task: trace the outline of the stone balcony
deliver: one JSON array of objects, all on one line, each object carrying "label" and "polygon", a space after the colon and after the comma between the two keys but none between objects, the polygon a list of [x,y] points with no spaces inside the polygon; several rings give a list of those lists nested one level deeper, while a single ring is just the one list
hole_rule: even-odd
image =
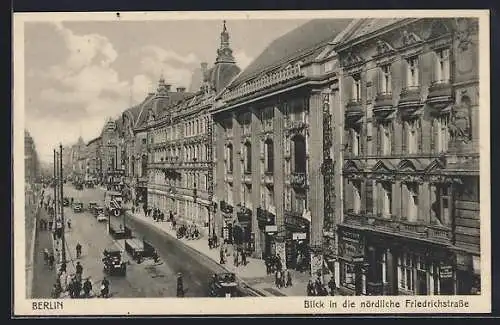
[{"label": "stone balcony", "polygon": [[426,102],[433,107],[433,113],[437,115],[444,113],[443,111],[451,104],[453,100],[452,95],[453,97],[453,91],[452,86],[448,79],[443,81],[436,81],[431,84],[429,90]]},{"label": "stone balcony", "polygon": [[423,104],[421,98],[421,86],[411,86],[404,88],[401,92],[400,97],[398,105],[398,108],[402,116],[404,117],[413,115],[418,109],[422,107]]},{"label": "stone balcony", "polygon": [[394,215],[390,218],[363,213],[356,213],[349,211],[344,214],[344,224],[366,229],[388,233],[397,236],[415,239],[427,240],[438,243],[447,244],[451,244],[451,229],[444,226],[434,225],[411,222],[404,220],[398,220]]},{"label": "stone balcony", "polygon": [[393,100],[392,93],[390,92],[382,92],[384,93],[379,93],[376,97],[374,103],[373,112],[376,117],[382,119],[386,118],[390,115],[396,110],[393,104]]},{"label": "stone balcony", "polygon": [[356,99],[354,99],[349,101],[346,105],[345,110],[345,116],[346,120],[354,122],[358,120],[363,117],[363,107],[361,101]]}]

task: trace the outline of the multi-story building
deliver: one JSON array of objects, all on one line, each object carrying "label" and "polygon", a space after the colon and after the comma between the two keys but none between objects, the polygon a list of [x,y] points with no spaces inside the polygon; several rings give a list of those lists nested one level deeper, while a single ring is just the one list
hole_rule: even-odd
[{"label": "multi-story building", "polygon": [[102,176],[103,182],[110,184],[120,182],[121,178],[124,174],[124,165],[122,159],[122,141],[120,123],[110,118],[109,117],[103,128],[100,136],[101,138],[101,152]]},{"label": "multi-story building", "polygon": [[[227,241],[245,246],[258,258],[276,254],[281,257],[283,265],[289,268],[303,267],[308,268],[315,274],[323,268],[324,240],[334,240],[335,208],[338,198],[333,192],[335,183],[332,114],[340,105],[338,90],[337,57],[332,46],[352,21],[347,19],[322,19],[311,21],[275,40],[237,77],[233,80],[220,96],[220,103],[212,110],[215,132],[216,194],[221,204],[217,212],[217,224],[225,230],[221,233]],[[324,190],[325,181],[329,190]]]},{"label": "multi-story building", "polygon": [[101,139],[100,135],[87,143],[86,150],[86,180],[98,180],[101,173]]},{"label": "multi-story building", "polygon": [[70,151],[70,164],[69,169],[63,171],[66,178],[67,175],[72,175],[73,178],[80,180],[84,180],[85,172],[85,161],[84,157],[85,155],[86,145],[83,140],[81,136],[80,136],[76,144],[73,144],[70,148],[69,153]]},{"label": "multi-story building", "polygon": [[26,129],[24,135],[24,150],[25,172],[25,182],[29,184],[34,184],[38,179],[40,175],[40,165],[36,147],[34,143],[33,139],[30,134]]},{"label": "multi-story building", "polygon": [[[154,114],[155,118],[151,117],[148,122],[148,135],[151,151],[149,169],[148,198],[149,206],[158,208],[166,213],[173,212],[180,223],[197,224],[200,230],[211,235],[215,233],[213,214],[213,201],[214,191],[213,184],[212,125],[209,111],[214,102],[215,95],[223,89],[240,71],[235,62],[229,43],[229,34],[224,21],[221,37],[221,43],[214,66],[209,69],[206,63],[201,64],[202,76],[202,85],[197,92],[170,106],[160,114]],[[184,92],[184,88],[177,91]]]},{"label": "multi-story building", "polygon": [[341,287],[350,293],[376,295],[418,294],[423,295],[454,294],[469,294],[480,290],[479,265],[479,170],[478,115],[479,109],[478,86],[478,21],[474,19],[360,19],[336,49],[340,59],[342,71],[341,91],[343,114],[338,126],[344,128],[343,146],[343,210],[342,223],[338,226]]}]

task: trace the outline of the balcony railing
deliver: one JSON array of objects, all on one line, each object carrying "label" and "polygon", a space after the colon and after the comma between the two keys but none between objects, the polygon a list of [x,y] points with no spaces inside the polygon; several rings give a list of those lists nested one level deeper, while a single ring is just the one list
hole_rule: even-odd
[{"label": "balcony railing", "polygon": [[239,97],[242,97],[263,89],[276,85],[283,82],[302,77],[304,75],[300,68],[298,64],[296,65],[287,67],[287,68],[264,75],[254,80],[244,83],[229,91],[222,95],[222,99],[225,101],[230,101]]},{"label": "balcony railing", "polygon": [[306,186],[307,184],[306,172],[292,172],[290,176],[290,183],[292,186],[302,188]]},{"label": "balcony railing", "polygon": [[363,109],[362,105],[361,100],[357,99],[351,99],[346,105],[345,111],[345,115],[346,119],[351,120],[357,120],[363,116]]},{"label": "balcony railing", "polygon": [[442,110],[446,108],[452,101],[453,90],[451,84],[448,80],[442,80],[438,81],[434,81],[430,86],[426,102],[433,106],[434,113],[440,114]]},{"label": "balcony railing", "polygon": [[395,111],[395,107],[393,105],[393,100],[392,93],[390,92],[381,92],[376,96],[374,105],[373,112],[377,117],[384,118],[386,117]]},{"label": "balcony railing", "polygon": [[420,108],[422,106],[421,93],[421,86],[408,86],[401,91],[398,107],[401,112],[403,116],[410,115]]},{"label": "balcony railing", "polygon": [[424,239],[441,243],[449,243],[451,239],[451,230],[447,227],[435,225],[431,225],[415,222],[411,222],[404,220],[398,220],[396,216],[386,217],[379,216],[369,213],[362,212],[356,213],[349,209],[344,215],[344,219],[343,223],[354,226],[391,233],[399,236],[420,239]]}]

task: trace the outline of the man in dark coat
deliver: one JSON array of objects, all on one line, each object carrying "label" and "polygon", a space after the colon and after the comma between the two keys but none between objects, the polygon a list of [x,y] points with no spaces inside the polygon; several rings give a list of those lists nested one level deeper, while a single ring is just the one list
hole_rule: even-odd
[{"label": "man in dark coat", "polygon": [[177,278],[177,297],[184,297],[184,293],[183,282],[182,274],[180,273],[178,273]]}]

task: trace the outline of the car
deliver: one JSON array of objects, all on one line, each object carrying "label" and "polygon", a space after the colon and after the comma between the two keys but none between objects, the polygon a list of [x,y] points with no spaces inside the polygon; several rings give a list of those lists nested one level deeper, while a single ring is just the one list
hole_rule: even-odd
[{"label": "car", "polygon": [[209,282],[209,297],[236,297],[239,295],[238,286],[235,273],[215,273]]},{"label": "car", "polygon": [[123,252],[115,245],[111,247],[104,250],[103,255],[102,261],[104,265],[104,272],[108,274],[117,274],[125,276],[126,274],[126,262],[122,260]]},{"label": "car", "polygon": [[73,210],[76,214],[77,213],[83,212],[83,203],[79,202],[74,202],[73,206]]},{"label": "car", "polygon": [[93,201],[92,201],[88,203],[88,211],[89,211],[95,215],[96,211],[95,213],[96,206],[97,208],[97,203]]},{"label": "car", "polygon": [[64,197],[63,201],[63,205],[64,207],[68,207],[70,203],[69,199],[66,197]]},{"label": "car", "polygon": [[109,219],[105,216],[104,212],[104,208],[100,207],[102,208],[97,208],[95,209],[99,212],[97,212],[97,221],[100,222],[105,222]]}]

